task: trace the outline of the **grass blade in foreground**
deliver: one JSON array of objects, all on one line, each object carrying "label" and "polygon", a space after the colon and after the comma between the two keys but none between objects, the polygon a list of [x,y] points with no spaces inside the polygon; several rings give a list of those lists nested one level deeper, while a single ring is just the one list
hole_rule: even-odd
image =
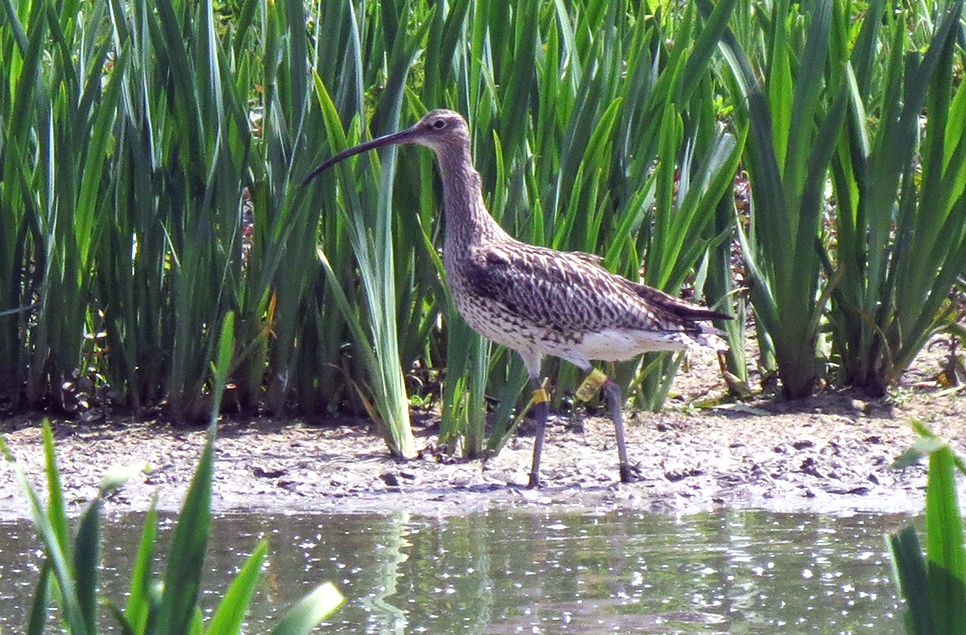
[{"label": "grass blade in foreground", "polygon": [[207,543],[211,527],[210,507],[213,473],[215,426],[209,425],[206,442],[197,468],[188,491],[175,528],[164,579],[163,593],[159,610],[158,623],[161,634],[178,635],[190,632],[190,626],[196,614]]},{"label": "grass blade in foreground", "polygon": [[[48,560],[51,564],[52,574],[59,588],[61,608],[64,620],[73,635],[87,634],[87,629],[83,611],[78,600],[77,585],[70,562],[70,544],[63,540],[55,528],[61,518],[55,508],[45,511],[40,500],[22,469],[17,465],[4,441],[0,437],[0,451],[14,467],[16,479],[27,500],[33,522],[42,542]],[[46,466],[48,471],[57,470],[52,441],[45,444]],[[45,438],[52,438],[49,421],[45,420],[43,424]],[[36,593],[33,613],[40,613],[43,608],[35,604],[41,600],[41,593]],[[63,490],[49,492],[49,498],[63,500]],[[59,473],[52,475],[48,473],[48,482],[60,485]],[[48,514],[56,517],[53,521]],[[30,620],[35,623],[34,616]],[[42,576],[42,583],[46,581]]]},{"label": "grass blade in foreground", "polygon": [[52,579],[59,591],[55,594],[69,632],[73,635],[96,633],[98,599],[96,593],[99,568],[100,538],[100,507],[103,497],[120,486],[141,469],[135,468],[114,471],[105,478],[95,498],[86,506],[79,519],[77,532],[73,542],[68,538],[67,519],[62,503],[64,498],[50,423],[45,418],[43,425],[46,476],[50,489],[48,493],[48,507],[45,511],[39,498],[23,471],[15,462],[4,441],[0,437],[0,451],[13,466],[17,480],[27,500],[34,524],[39,534],[47,558],[34,599],[28,629],[32,633],[42,633],[50,598],[45,588]]},{"label": "grass blade in foreground", "polygon": [[160,602],[160,591],[153,582],[152,576],[158,528],[158,516],[155,497],[152,502],[144,521],[132,572],[127,601],[123,613],[112,605],[116,619],[135,633],[144,633],[153,632],[152,618],[156,618]]},{"label": "grass blade in foreground", "polygon": [[158,619],[162,634],[178,635],[189,632],[191,623],[196,619],[204,560],[211,527],[211,501],[214,463],[214,445],[222,396],[229,372],[234,338],[234,314],[229,312],[225,317],[218,342],[217,359],[214,364],[213,393],[211,418],[202,455],[188,491],[177,522],[168,559],[168,565],[164,578],[164,587]]},{"label": "grass blade in foreground", "polygon": [[212,618],[207,631],[207,635],[231,635],[240,632],[245,617],[258,582],[259,575],[267,553],[268,547],[267,541],[261,540],[256,547],[230,585]]},{"label": "grass blade in foreground", "polygon": [[327,582],[322,584],[292,607],[279,624],[271,631],[272,635],[306,635],[310,632],[324,619],[335,611],[345,599],[332,583]]},{"label": "grass blade in foreground", "polygon": [[936,631],[932,616],[928,592],[926,568],[917,534],[913,527],[906,528],[888,536],[887,541],[894,573],[900,593],[907,603],[907,609],[903,615],[905,630],[908,635],[934,635]]},{"label": "grass blade in foreground", "polygon": [[953,452],[947,443],[937,438],[922,425],[913,424],[923,438],[894,463],[898,468],[917,462],[921,456],[929,455],[929,467],[926,497],[926,552],[924,561],[914,530],[909,528],[887,537],[899,590],[908,603],[908,610],[904,617],[906,630],[910,635],[938,634],[966,635],[966,549],[956,487],[955,470],[964,471],[963,463]]},{"label": "grass blade in foreground", "polygon": [[[178,519],[165,577],[165,585],[159,596],[150,578],[157,534],[157,513],[153,503],[148,513],[133,569],[131,587],[125,611],[121,613],[114,604],[105,601],[125,633],[135,634],[160,633],[202,633],[201,611],[198,603],[200,580],[211,521],[210,504],[213,468],[213,444],[222,391],[232,357],[234,318],[230,312],[224,322],[218,343],[218,359],[214,367],[214,400],[211,425],[200,462]],[[34,597],[27,632],[31,635],[43,633],[51,594],[57,599],[66,631],[72,635],[92,635],[97,632],[97,608],[104,600],[97,595],[101,545],[100,508],[103,497],[143,469],[141,465],[109,470],[105,475],[98,493],[81,514],[73,544],[62,539],[58,526],[63,527],[65,538],[67,523],[62,507],[63,495],[49,422],[44,421],[47,481],[53,487],[48,496],[53,504],[46,511],[23,471],[15,462],[5,442],[0,437],[0,453],[13,464],[16,477],[26,497],[47,556]],[[207,632],[219,635],[236,635],[240,632],[267,550],[267,543],[261,541],[230,586],[215,612]],[[322,585],[299,602],[281,622],[276,632],[288,634],[307,633],[340,605],[343,596],[329,583]],[[47,592],[51,579],[58,586],[57,593]]]}]

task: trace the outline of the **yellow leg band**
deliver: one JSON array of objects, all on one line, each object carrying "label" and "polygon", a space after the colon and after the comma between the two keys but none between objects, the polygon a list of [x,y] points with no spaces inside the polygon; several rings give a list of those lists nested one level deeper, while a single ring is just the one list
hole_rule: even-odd
[{"label": "yellow leg band", "polygon": [[583,382],[576,391],[576,396],[583,401],[588,401],[593,398],[604,382],[608,379],[605,373],[595,368]]},{"label": "yellow leg band", "polygon": [[549,400],[549,396],[547,390],[542,387],[533,391],[533,402],[535,405],[548,402]]}]

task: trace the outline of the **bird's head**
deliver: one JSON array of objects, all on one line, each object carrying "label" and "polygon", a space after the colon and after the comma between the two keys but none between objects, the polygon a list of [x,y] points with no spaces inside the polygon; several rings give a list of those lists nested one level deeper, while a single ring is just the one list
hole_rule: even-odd
[{"label": "bird's head", "polygon": [[449,146],[461,146],[469,144],[469,131],[467,123],[459,113],[444,109],[438,109],[427,113],[416,125],[404,132],[412,134],[412,138],[402,143],[416,143],[438,151]]},{"label": "bird's head", "polygon": [[407,129],[371,140],[347,149],[335,155],[323,163],[305,178],[303,185],[307,184],[318,175],[342,160],[368,150],[395,144],[418,144],[432,149],[438,153],[443,152],[450,148],[468,147],[470,142],[469,130],[466,122],[459,113],[444,109],[437,109],[428,113],[413,126]]}]

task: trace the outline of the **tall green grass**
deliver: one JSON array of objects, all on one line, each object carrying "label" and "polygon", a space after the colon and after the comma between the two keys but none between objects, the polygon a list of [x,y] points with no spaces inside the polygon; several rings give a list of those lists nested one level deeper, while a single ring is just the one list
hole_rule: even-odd
[{"label": "tall green grass", "polygon": [[[831,381],[860,387],[879,396],[896,383],[931,334],[954,314],[944,299],[965,265],[963,184],[966,180],[961,133],[963,90],[953,79],[963,66],[953,41],[962,34],[961,3],[951,3],[936,16],[890,11],[888,2],[872,2],[859,14],[849,3],[828,1],[804,5],[799,14],[789,3],[756,6],[736,27],[744,42],[729,32],[721,44],[731,70],[732,92],[742,96],[736,122],[750,134],[745,160],[750,174],[752,199],[749,230],[741,233],[744,260],[752,279],[751,297],[766,360],[773,354],[786,396],[794,398],[810,394],[820,382]],[[841,373],[827,372],[830,360]],[[749,37],[758,27],[764,38]]]},{"label": "tall green grass", "polygon": [[[238,405],[252,411],[264,407],[280,413],[292,403],[303,412],[335,412],[370,402],[373,370],[345,351],[349,329],[316,251],[320,237],[341,283],[353,278],[354,259],[337,214],[319,221],[319,205],[290,186],[317,153],[329,145],[311,81],[312,56],[325,57],[309,29],[324,23],[317,7],[309,26],[301,2],[220,5],[162,0],[134,5],[112,2],[58,5],[63,26],[50,33],[52,3],[5,4],[2,54],[7,78],[3,119],[24,124],[4,127],[5,169],[0,201],[7,243],[0,257],[6,272],[3,300],[4,342],[4,392],[31,406],[59,400],[66,380],[88,372],[106,378],[116,401],[137,408],[163,402],[175,419],[201,419],[210,403],[207,369],[217,335],[212,328],[229,309],[238,311],[241,339],[232,383]],[[376,411],[384,418],[393,414],[409,430],[400,360],[391,354],[383,367],[398,378]],[[43,64],[45,45],[61,65]],[[246,213],[253,219],[250,240],[244,237]],[[340,16],[325,14],[325,26],[340,24]],[[393,327],[381,342],[396,342]],[[392,314],[382,319],[394,327]]]},{"label": "tall green grass", "polygon": [[[638,280],[643,261],[646,282],[675,293],[709,244],[708,232],[715,202],[723,195],[739,156],[734,139],[716,124],[710,101],[703,100],[712,82],[707,66],[734,3],[724,2],[707,25],[691,10],[680,16],[651,16],[644,7],[632,14],[620,3],[587,3],[585,13],[567,14],[562,7],[536,15],[524,12],[517,19],[537,26],[503,34],[514,39],[501,48],[536,57],[534,76],[520,80],[518,65],[493,65],[479,69],[471,58],[470,72],[458,75],[494,83],[491,90],[465,89],[467,95],[480,95],[484,102],[466,107],[475,125],[475,162],[484,182],[490,211],[513,235],[537,244],[601,254],[607,267]],[[445,387],[443,434],[467,431],[469,455],[480,452],[484,434],[479,393],[489,385],[506,405],[516,400],[527,377],[515,356],[504,362],[505,351],[496,351],[497,363],[484,362],[495,353],[470,333],[450,309],[449,372],[466,368],[471,379]],[[558,387],[557,402],[582,379],[573,368],[551,365],[551,373]],[[487,448],[500,447],[508,412],[500,409]],[[616,374],[625,387],[641,374],[641,362],[630,363]],[[520,81],[530,81],[534,88],[525,99],[529,109],[520,114],[522,106],[513,91]],[[649,405],[660,404],[666,391],[648,390]],[[679,33],[682,46],[666,46],[669,32]],[[670,378],[674,371],[665,364],[654,377]],[[494,112],[512,124],[487,123]],[[474,34],[487,29],[473,22]],[[477,9],[470,19],[486,19]]]},{"label": "tall green grass", "polygon": [[[105,12],[105,4],[91,13],[89,22],[81,26],[76,20],[76,5],[17,4],[5,2],[2,36],[2,117],[3,121],[2,162],[3,247],[0,251],[2,326],[3,379],[6,388],[29,405],[39,405],[45,398],[60,399],[59,389],[81,365],[88,314],[88,293],[91,286],[92,247],[99,232],[107,199],[100,176],[111,150],[108,133],[117,115],[115,106],[120,96],[120,85],[102,72],[110,51],[110,42],[96,36]],[[127,57],[121,56],[113,62],[123,67]],[[73,50],[65,43],[77,43]]]},{"label": "tall green grass", "polygon": [[[848,134],[842,136],[832,163],[837,210],[835,258],[827,257],[828,275],[839,281],[832,294],[830,321],[833,331],[833,352],[840,363],[843,381],[881,395],[898,380],[931,335],[958,314],[948,300],[948,294],[966,266],[966,139],[962,133],[966,116],[966,85],[954,82],[955,68],[962,72],[962,51],[956,44],[962,33],[962,2],[954,2],[937,15],[926,46],[912,51],[912,26],[905,16],[893,13],[884,25],[878,19],[865,21],[857,43],[848,121]],[[889,55],[874,55],[873,49],[880,29]],[[884,1],[869,4],[870,15],[882,15]]]},{"label": "tall green grass", "polygon": [[[472,335],[449,304],[438,252],[440,187],[431,154],[412,147],[356,159],[308,189],[297,186],[317,162],[350,143],[408,125],[432,107],[451,107],[467,116],[489,209],[510,233],[533,243],[600,254],[609,269],[676,294],[686,288],[723,310],[744,300],[730,266],[731,241],[739,231],[763,355],[776,361],[787,396],[805,395],[825,380],[878,389],[894,384],[935,326],[950,318],[942,298],[964,266],[961,54],[954,44],[963,32],[958,3],[932,16],[921,2],[908,20],[880,0],[866,6],[835,0],[805,4],[725,1],[692,5],[584,0],[545,2],[391,0],[346,3],[170,0],[65,2],[4,0],[0,6],[0,380],[0,393],[20,406],[70,406],[70,386],[89,377],[117,403],[135,409],[162,404],[174,419],[202,420],[214,390],[207,369],[216,349],[217,326],[230,310],[239,324],[228,402],[248,412],[369,415],[380,424],[392,453],[410,457],[409,398],[428,399],[442,379],[442,436],[475,455],[500,445],[526,377],[518,359]],[[643,407],[660,409],[681,358],[650,356],[608,370]],[[751,176],[751,224],[736,223],[730,184],[740,167]],[[741,320],[727,326],[730,372],[744,378]],[[579,379],[574,369],[548,361],[558,406]],[[488,399],[504,404],[487,421]]]},{"label": "tall green grass", "polygon": [[768,10],[758,5],[756,16],[745,16],[760,26],[763,44],[747,52],[730,32],[721,45],[731,70],[731,89],[741,97],[735,123],[749,135],[745,158],[752,189],[750,221],[747,231],[739,224],[744,263],[752,280],[750,296],[767,357],[773,352],[785,396],[795,399],[811,393],[825,373],[819,342],[820,326],[828,295],[821,278],[821,259],[816,244],[823,232],[822,219],[825,212],[824,192],[827,171],[846,112],[848,94],[843,64],[848,63],[840,40],[846,17],[828,0],[802,5],[800,14],[789,2],[774,2]]}]

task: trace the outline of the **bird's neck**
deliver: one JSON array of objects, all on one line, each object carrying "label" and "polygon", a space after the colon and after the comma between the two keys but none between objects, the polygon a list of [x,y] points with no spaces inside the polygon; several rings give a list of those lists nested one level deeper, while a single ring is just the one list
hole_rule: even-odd
[{"label": "bird's neck", "polygon": [[452,258],[482,243],[509,239],[509,236],[491,216],[485,206],[481,188],[481,178],[473,166],[468,148],[447,148],[440,153],[439,161],[444,192],[445,231],[444,246],[444,257]]}]

